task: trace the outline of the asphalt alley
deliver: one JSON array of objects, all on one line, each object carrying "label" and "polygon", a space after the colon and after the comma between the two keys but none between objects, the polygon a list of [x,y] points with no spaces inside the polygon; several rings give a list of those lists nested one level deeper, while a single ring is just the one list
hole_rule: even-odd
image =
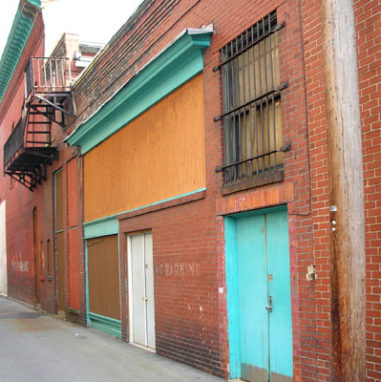
[{"label": "asphalt alley", "polygon": [[80,382],[120,382],[124,381],[133,382],[137,381],[158,382],[192,382],[196,381],[215,382],[221,382],[224,380],[209,375],[188,366],[181,364],[128,344],[98,332],[92,329],[85,328],[39,312],[19,303],[0,296],[0,382]]}]

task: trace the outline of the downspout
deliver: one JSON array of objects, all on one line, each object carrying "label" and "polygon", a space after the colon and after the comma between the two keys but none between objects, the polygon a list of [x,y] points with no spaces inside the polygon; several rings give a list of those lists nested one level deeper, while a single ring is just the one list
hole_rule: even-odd
[{"label": "downspout", "polygon": [[321,0],[322,10],[324,72],[326,88],[326,114],[328,137],[330,220],[331,276],[332,362],[331,381],[358,382],[365,381],[365,237],[362,147],[356,45],[353,0]]}]

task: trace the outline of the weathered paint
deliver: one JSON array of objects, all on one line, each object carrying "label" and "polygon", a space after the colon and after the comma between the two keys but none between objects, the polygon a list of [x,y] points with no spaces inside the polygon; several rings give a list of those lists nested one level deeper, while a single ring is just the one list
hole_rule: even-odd
[{"label": "weathered paint", "polygon": [[84,223],[84,236],[86,240],[92,238],[106,235],[110,235],[118,233],[119,229],[118,216],[150,207],[155,206],[171,201],[202,192],[206,190],[206,187],[201,189],[197,190],[162,200],[146,205],[142,206],[126,211],[121,212],[117,214],[102,218],[92,221]]},{"label": "weathered paint", "polygon": [[8,292],[7,277],[7,264],[6,231],[6,202],[5,200],[0,203],[0,295],[7,296]]},{"label": "weathered paint", "polygon": [[[363,171],[368,169],[363,167],[362,140],[359,95],[358,71],[357,66],[358,60],[356,42],[357,34],[354,15],[354,2],[349,0],[322,0],[322,44],[323,48],[327,130],[327,135],[330,218],[332,231],[330,237],[330,263],[332,291],[331,300],[332,340],[333,357],[332,362],[332,380],[360,382],[366,380],[365,354],[369,338],[366,334],[366,311],[368,307],[365,296],[366,292],[365,281],[366,276],[365,235],[364,196],[364,181]],[[369,96],[373,99],[372,91]],[[377,82],[372,78],[372,83]]]},{"label": "weathered paint", "polygon": [[185,33],[153,60],[89,120],[66,139],[70,145],[81,145],[82,153],[85,153],[110,136],[159,101],[203,70],[203,60],[202,53],[210,44],[210,39],[212,32],[211,28],[206,28],[204,33],[193,33],[188,29]]},{"label": "weathered paint", "polygon": [[149,204],[205,187],[205,155],[203,89],[203,76],[199,75],[187,83],[102,143],[84,156],[84,210],[86,222]]},{"label": "weathered paint", "polygon": [[[230,378],[243,378],[251,380],[267,380],[269,370],[274,377],[287,378],[292,376],[292,332],[291,311],[288,231],[287,222],[287,212],[278,208],[273,210],[260,211],[250,214],[241,214],[225,218],[225,241],[228,311],[229,349],[230,355]],[[269,296],[272,296],[273,310],[270,314],[265,308]]]}]

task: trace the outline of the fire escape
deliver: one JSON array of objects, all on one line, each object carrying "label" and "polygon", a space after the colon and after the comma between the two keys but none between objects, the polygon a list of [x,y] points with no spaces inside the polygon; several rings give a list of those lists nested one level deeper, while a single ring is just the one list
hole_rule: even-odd
[{"label": "fire escape", "polygon": [[25,72],[26,86],[26,94],[19,122],[12,132],[4,147],[4,172],[32,191],[47,178],[47,166],[58,158],[58,148],[55,144],[52,128],[56,124],[64,128],[66,115],[74,116],[74,107],[71,89],[71,60],[64,58],[56,58],[32,57]]}]

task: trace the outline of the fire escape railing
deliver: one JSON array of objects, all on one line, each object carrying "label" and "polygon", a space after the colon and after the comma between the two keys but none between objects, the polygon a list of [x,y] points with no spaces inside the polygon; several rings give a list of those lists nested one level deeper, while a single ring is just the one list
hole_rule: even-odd
[{"label": "fire escape railing", "polygon": [[71,66],[72,64],[70,59],[66,58],[56,58],[36,57],[32,57],[28,65],[26,72],[27,98],[32,94],[41,93],[54,93],[61,92],[63,93],[71,91],[72,79]]},{"label": "fire escape railing", "polygon": [[25,101],[21,113],[22,117],[8,139],[4,146],[4,172],[32,191],[47,178],[47,166],[51,165],[53,160],[58,159],[58,147],[52,145],[52,124],[54,123],[64,128],[66,127],[66,115],[73,116],[75,109],[71,91],[72,79],[71,60],[66,58],[44,57],[31,57],[25,72],[26,90]]}]

